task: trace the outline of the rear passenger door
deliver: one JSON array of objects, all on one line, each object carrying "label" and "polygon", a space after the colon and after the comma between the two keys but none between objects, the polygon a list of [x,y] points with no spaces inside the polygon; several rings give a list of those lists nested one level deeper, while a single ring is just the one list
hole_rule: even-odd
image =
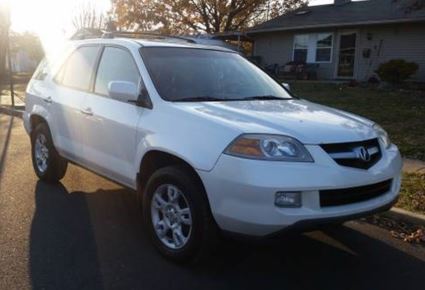
[{"label": "rear passenger door", "polygon": [[81,128],[83,119],[86,113],[83,106],[87,95],[91,87],[94,74],[94,70],[101,48],[99,45],[82,46],[73,51],[64,63],[57,74],[54,79],[55,84],[52,88],[49,95],[51,103],[53,121],[51,125],[51,129],[54,137],[56,147],[65,157],[78,162],[84,159],[82,149],[83,136]]},{"label": "rear passenger door", "polygon": [[85,102],[85,108],[91,112],[91,115],[87,116],[83,119],[82,126],[84,145],[83,151],[88,167],[101,174],[121,183],[129,186],[133,186],[134,178],[134,158],[136,154],[137,123],[144,109],[130,103],[113,99],[108,96],[108,84],[112,81],[125,81],[135,83],[140,89],[141,85],[141,76],[132,54],[125,48],[117,46],[104,46],[101,56],[94,81],[93,92],[89,94]]}]

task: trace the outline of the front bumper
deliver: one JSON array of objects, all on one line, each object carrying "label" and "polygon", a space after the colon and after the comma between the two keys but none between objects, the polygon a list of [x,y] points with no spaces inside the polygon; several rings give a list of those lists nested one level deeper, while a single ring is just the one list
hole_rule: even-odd
[{"label": "front bumper", "polygon": [[[401,180],[400,176],[402,164],[401,158],[396,145],[384,151],[380,161],[368,170],[339,166],[320,146],[308,145],[307,148],[315,160],[315,163],[299,163],[277,162],[243,159],[226,155],[222,155],[212,171],[198,171],[206,189],[213,215],[217,223],[222,230],[238,234],[261,237],[268,236],[287,228],[299,225],[317,223],[361,217],[377,210],[386,210],[397,199],[400,188]],[[327,207],[320,207],[319,190],[351,188],[377,183],[390,179],[394,180],[389,191],[375,198],[360,202],[343,205]],[[300,191],[302,196],[302,208],[279,208],[274,205],[275,193],[279,191]]]}]

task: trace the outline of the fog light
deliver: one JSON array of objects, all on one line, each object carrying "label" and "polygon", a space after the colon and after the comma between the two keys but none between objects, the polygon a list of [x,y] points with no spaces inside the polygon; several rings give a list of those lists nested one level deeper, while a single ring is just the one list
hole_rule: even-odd
[{"label": "fog light", "polygon": [[300,207],[301,207],[302,204],[301,199],[301,192],[277,192],[275,196],[275,205],[279,207],[295,208]]}]

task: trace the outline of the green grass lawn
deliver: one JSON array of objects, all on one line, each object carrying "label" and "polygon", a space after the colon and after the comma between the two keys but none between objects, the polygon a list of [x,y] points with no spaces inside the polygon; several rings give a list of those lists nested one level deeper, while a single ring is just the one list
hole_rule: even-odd
[{"label": "green grass lawn", "polygon": [[397,207],[403,208],[410,211],[425,214],[425,174],[417,173],[405,173],[403,177],[402,187],[400,194],[400,198],[397,204]]},{"label": "green grass lawn", "polygon": [[392,141],[399,146],[401,153],[405,157],[416,159],[425,160],[425,91],[385,90],[369,88],[355,87],[350,87],[346,85],[329,84],[306,82],[295,82],[291,84],[292,91],[298,96],[311,101],[357,114],[379,123],[384,128],[388,131]]}]

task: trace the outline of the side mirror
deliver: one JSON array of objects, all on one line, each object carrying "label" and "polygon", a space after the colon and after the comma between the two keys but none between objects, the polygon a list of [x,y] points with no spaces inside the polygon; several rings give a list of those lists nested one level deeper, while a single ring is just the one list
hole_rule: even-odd
[{"label": "side mirror", "polygon": [[290,85],[288,83],[284,83],[283,81],[282,86],[288,90],[289,91],[291,91]]},{"label": "side mirror", "polygon": [[133,83],[125,81],[111,81],[108,85],[108,93],[111,98],[124,102],[135,101],[138,99],[138,86]]}]

